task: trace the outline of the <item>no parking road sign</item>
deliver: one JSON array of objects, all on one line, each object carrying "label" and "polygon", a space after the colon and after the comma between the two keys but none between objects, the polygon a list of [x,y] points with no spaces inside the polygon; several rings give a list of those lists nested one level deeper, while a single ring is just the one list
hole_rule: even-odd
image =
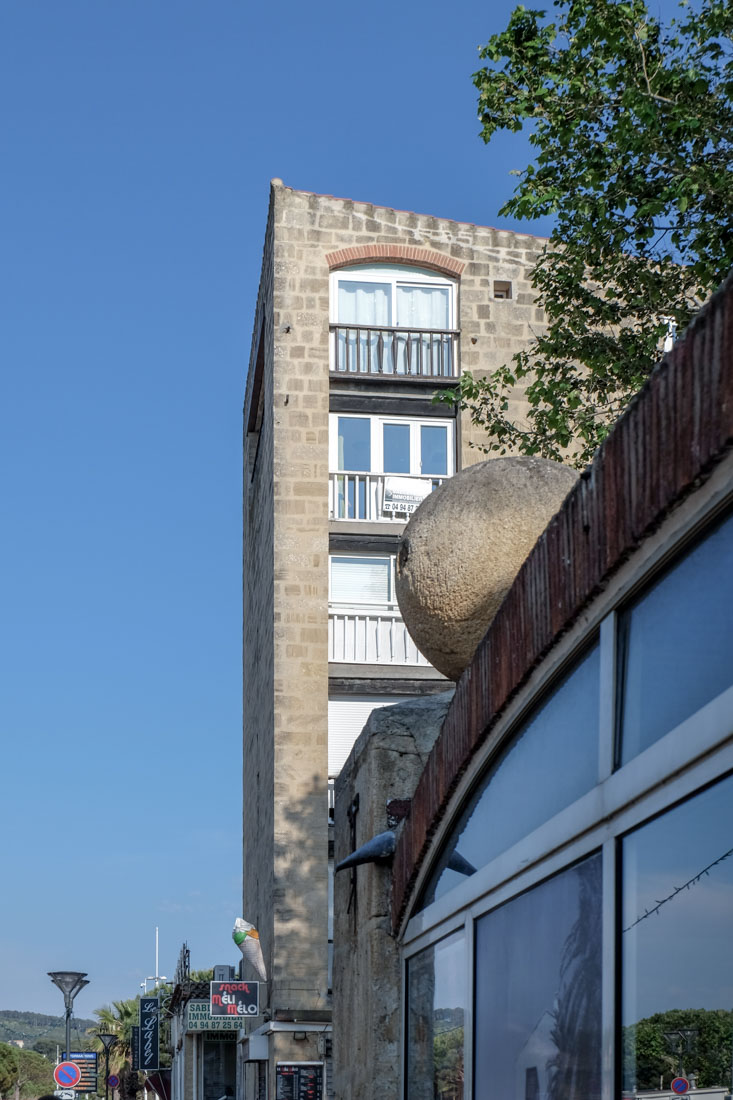
[{"label": "no parking road sign", "polygon": [[673,1092],[679,1095],[685,1094],[689,1088],[689,1082],[684,1076],[677,1076],[671,1082],[671,1088]]},{"label": "no parking road sign", "polygon": [[79,1082],[81,1078],[81,1072],[80,1067],[73,1062],[69,1061],[62,1061],[54,1070],[53,1076],[56,1084],[62,1088],[74,1088]]}]

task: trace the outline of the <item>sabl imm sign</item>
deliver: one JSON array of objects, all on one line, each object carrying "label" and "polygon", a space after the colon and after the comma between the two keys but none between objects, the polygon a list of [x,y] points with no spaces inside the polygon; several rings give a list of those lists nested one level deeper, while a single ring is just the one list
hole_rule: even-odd
[{"label": "sabl imm sign", "polygon": [[259,982],[249,982],[235,981],[217,982],[211,981],[210,986],[210,1017],[243,1017],[259,1015]]}]

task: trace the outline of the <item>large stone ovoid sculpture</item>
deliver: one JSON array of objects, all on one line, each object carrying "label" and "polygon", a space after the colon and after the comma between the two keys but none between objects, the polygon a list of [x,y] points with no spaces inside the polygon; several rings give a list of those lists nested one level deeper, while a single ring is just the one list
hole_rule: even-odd
[{"label": "large stone ovoid sculpture", "polygon": [[445,482],[424,500],[405,528],[398,555],[395,592],[406,627],[421,652],[447,677],[456,681],[470,661],[528,553],[576,481],[578,472],[554,462],[536,457],[502,457],[472,465]]}]

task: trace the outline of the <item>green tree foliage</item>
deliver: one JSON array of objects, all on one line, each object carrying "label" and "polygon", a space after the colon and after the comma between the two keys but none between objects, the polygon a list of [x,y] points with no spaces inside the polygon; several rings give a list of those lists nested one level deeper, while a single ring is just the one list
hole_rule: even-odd
[{"label": "green tree foliage", "polygon": [[[644,1089],[657,1089],[661,1078],[666,1089],[679,1070],[679,1046],[683,1049],[682,1057],[683,1067],[687,1074],[695,1074],[698,1088],[731,1086],[731,1062],[733,1027],[733,1012],[725,1010],[675,1009],[645,1018],[623,1032],[625,1085],[630,1088]],[[689,1050],[668,1037],[680,1029],[691,1029],[693,1033],[690,1039]]]},{"label": "green tree foliage", "polygon": [[6,1043],[0,1043],[0,1098],[6,1098],[11,1095],[18,1077],[18,1048]]},{"label": "green tree foliage", "polygon": [[464,1027],[460,1025],[441,1031],[436,1031],[433,1042],[433,1053],[436,1094],[439,1100],[456,1100],[463,1096],[464,1068],[463,1058],[464,1052]]},{"label": "green tree foliage", "polygon": [[21,1049],[18,1053],[18,1070],[14,1094],[15,1100],[27,1100],[52,1093],[56,1086],[54,1082],[52,1066],[47,1059],[37,1052],[31,1050]]},{"label": "green tree foliage", "polygon": [[50,1093],[54,1090],[53,1069],[48,1060],[35,1051],[18,1048],[9,1044],[0,1043],[0,1097],[5,1099],[24,1100]]},{"label": "green tree foliage", "polygon": [[120,1089],[119,1089],[121,1100],[136,1100],[136,1095],[144,1090],[138,1072],[132,1070],[127,1064],[122,1067],[120,1074]]},{"label": "green tree foliage", "polygon": [[[89,1032],[94,1048],[103,1053],[103,1045],[95,1037],[95,1032],[101,1031],[113,1034],[119,1039],[110,1051],[110,1067],[122,1074],[126,1063],[132,1063],[132,1027],[139,1025],[140,1011],[139,1007],[140,995],[133,998],[114,1002],[95,1011],[99,1023]],[[160,997],[160,1068],[170,1068],[171,1058],[168,1048],[170,1037],[170,1024],[166,1010],[173,990],[170,984],[163,983],[148,995]],[[193,972],[203,976],[200,980],[211,980],[212,970]]]},{"label": "green tree foliage", "polygon": [[[0,1013],[0,1041],[7,1042],[12,1039],[23,1039],[26,1048],[37,1049],[36,1043],[41,1040],[48,1040],[54,1044],[53,1054],[55,1058],[55,1043],[63,1050],[65,1043],[65,1016],[55,1016],[44,1014],[3,1009]],[[71,1041],[73,1049],[89,1049],[85,1032],[95,1021],[72,1016],[71,1026],[72,1030]]]},{"label": "green tree foliage", "polygon": [[[60,1046],[54,1040],[45,1038],[40,1038],[33,1044],[32,1049],[49,1060],[55,1063],[56,1053]],[[88,1050],[88,1044],[83,1048]]]},{"label": "green tree foliage", "polygon": [[[110,1067],[118,1068],[131,1059],[132,1045],[132,1027],[139,1024],[139,996],[131,999],[116,1001],[110,1006],[105,1006],[94,1011],[98,1019],[97,1031],[116,1035],[117,1041],[110,1051]],[[104,1060],[104,1046],[91,1032],[91,1036],[95,1047],[102,1056],[100,1065]]]},{"label": "green tree foliage", "polygon": [[[577,465],[584,464],[659,358],[669,319],[681,330],[733,265],[733,6],[729,0],[698,0],[680,5],[680,15],[665,27],[641,0],[555,0],[553,20],[544,11],[516,8],[505,31],[492,37],[479,55],[489,63],[474,75],[485,142],[498,131],[528,128],[536,159],[519,174],[518,187],[500,213],[523,219],[554,215],[553,234],[534,271],[533,283],[548,324],[528,347],[486,381],[465,374],[449,398],[462,402],[490,438],[486,449],[566,458],[568,447]],[[528,421],[520,425],[507,418],[508,396],[516,384],[525,385],[530,407]]]}]

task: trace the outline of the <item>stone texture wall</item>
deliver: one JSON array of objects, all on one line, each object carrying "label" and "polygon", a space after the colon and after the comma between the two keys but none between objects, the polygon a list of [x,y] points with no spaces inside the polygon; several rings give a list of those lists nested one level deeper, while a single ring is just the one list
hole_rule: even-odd
[{"label": "stone texture wall", "polygon": [[[274,912],[272,906],[274,814],[273,782],[274,772],[274,628],[272,611],[274,596],[273,434],[272,421],[272,373],[273,213],[271,205],[266,234],[260,289],[256,307],[252,351],[252,363],[247,382],[244,431],[243,566],[244,629],[243,646],[243,915],[259,929],[268,972],[272,966]],[[254,365],[259,354],[263,359],[260,394],[256,387]],[[251,409],[253,422],[258,421],[257,408],[261,408],[259,431],[247,431]]]},{"label": "stone texture wall", "polygon": [[[458,307],[461,336],[461,368],[480,374],[488,373],[510,360],[512,354],[543,326],[544,312],[534,305],[530,282],[531,271],[546,241],[541,238],[378,206],[372,204],[290,190],[273,180],[273,192],[282,199],[283,215],[280,238],[279,269],[290,295],[282,321],[291,326],[290,341],[301,358],[317,347],[326,362],[328,353],[328,270],[324,255],[364,244],[398,245],[433,250],[465,265],[459,282]],[[462,420],[462,466],[479,460],[484,456],[468,445],[481,437],[464,416]],[[493,299],[494,282],[512,282],[512,300]],[[526,406],[519,390],[511,400],[508,415],[521,417]]]},{"label": "stone texture wall", "polygon": [[[269,1012],[305,1014],[330,1008],[327,975],[327,865],[328,535],[329,293],[328,254],[355,245],[391,244],[433,250],[463,269],[458,295],[462,366],[485,371],[499,364],[540,319],[529,298],[529,269],[543,243],[539,239],[293,190],[273,181],[245,404],[244,533],[244,917],[258,926],[270,978],[263,1006]],[[512,281],[512,301],[493,300],[493,280]],[[480,460],[482,453],[467,450],[472,430],[463,424],[462,464]]]},{"label": "stone texture wall", "polygon": [[[350,903],[352,872],[348,869],[336,874],[334,914],[334,998],[333,1063],[335,1096],[357,1100],[399,1100],[401,1055],[400,969],[399,950],[391,930],[391,867],[368,863],[355,869],[356,891]],[[410,798],[439,732],[453,692],[449,690],[441,694],[377,710],[370,717],[336,784],[335,851],[336,863],[351,853],[348,810],[358,793],[359,807],[356,817],[356,847],[388,828],[387,801]]]},{"label": "stone texture wall", "polygon": [[276,947],[272,980],[276,1008],[298,1010],[327,1008],[327,833],[328,561],[328,348],[322,332],[329,301],[307,262],[293,262],[301,232],[293,222],[291,193],[282,188],[274,189],[274,278],[273,311],[274,351],[272,392],[274,457],[274,663],[275,667],[274,786],[275,816],[273,897]]}]

